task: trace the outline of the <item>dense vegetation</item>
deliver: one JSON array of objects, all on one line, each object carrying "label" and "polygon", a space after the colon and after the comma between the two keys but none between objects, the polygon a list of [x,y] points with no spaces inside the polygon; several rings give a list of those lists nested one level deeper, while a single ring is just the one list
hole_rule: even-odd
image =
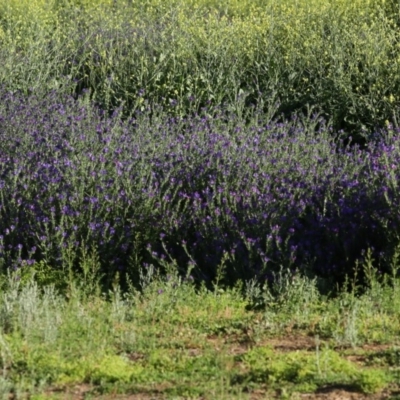
[{"label": "dense vegetation", "polygon": [[89,254],[99,256],[104,284],[108,287],[117,273],[136,281],[141,267],[153,264],[165,271],[173,265],[182,273],[210,283],[219,273],[227,284],[251,278],[269,279],[283,267],[321,277],[321,286],[343,281],[370,250],[381,272],[392,272],[398,252],[398,162],[400,154],[396,122],[400,76],[397,49],[399,15],[394,3],[377,1],[364,2],[336,1],[226,1],[223,7],[211,1],[44,1],[2,1],[0,6],[1,100],[1,217],[0,228],[3,268],[23,269],[34,264],[58,281],[67,270],[76,271]]},{"label": "dense vegetation", "polygon": [[304,111],[307,105],[314,106],[328,119],[332,119],[335,129],[344,129],[361,139],[369,136],[375,129],[396,118],[399,101],[399,19],[397,2],[393,0],[348,1],[306,0],[271,1],[230,0],[222,2],[211,0],[178,1],[142,0],[11,0],[0,2],[0,33],[2,66],[0,81],[10,89],[21,89],[24,93],[60,89],[80,93],[86,88],[91,90],[92,99],[109,109],[125,103],[127,110],[140,107],[148,100],[162,105],[177,115],[185,115],[206,105],[218,106],[224,103],[237,112],[239,105],[246,106],[257,103],[265,110],[278,103],[275,116],[286,115],[298,110]]},{"label": "dense vegetation", "polygon": [[399,198],[400,10],[396,0],[43,0],[0,0],[0,397],[5,399],[104,398],[120,395],[134,399],[166,398],[237,399],[281,398],[336,399],[353,390],[352,399],[395,399],[399,392],[399,282],[400,230]]}]

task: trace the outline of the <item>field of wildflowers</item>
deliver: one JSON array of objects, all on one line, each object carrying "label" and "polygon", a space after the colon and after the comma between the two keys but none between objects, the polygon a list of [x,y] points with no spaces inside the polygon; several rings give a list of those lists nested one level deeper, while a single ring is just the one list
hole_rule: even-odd
[{"label": "field of wildflowers", "polygon": [[161,268],[172,262],[183,272],[189,269],[201,280],[212,281],[219,271],[224,270],[226,283],[234,283],[237,279],[264,278],[284,267],[335,280],[351,274],[355,265],[370,248],[382,272],[389,272],[398,247],[397,183],[399,151],[396,123],[398,96],[396,9],[389,4],[371,0],[361,11],[358,2],[228,2],[222,7],[211,1],[180,2],[38,1],[1,3],[0,11],[0,51],[5,62],[1,74],[1,213],[0,234],[4,266],[16,269],[38,262],[57,268],[76,268],[88,252],[95,252],[102,262],[102,271],[110,282],[118,271],[136,276],[141,266],[155,263]]},{"label": "field of wildflowers", "polygon": [[[306,305],[333,291],[340,294],[343,287],[381,299],[398,298],[397,283],[400,251],[399,176],[400,152],[399,119],[400,91],[400,8],[394,0],[227,0],[0,0],[0,267],[5,294],[0,300],[0,321],[5,327],[0,336],[2,369],[14,368],[23,357],[2,335],[18,333],[29,339],[20,322],[24,311],[12,293],[45,290],[51,315],[62,300],[44,289],[51,285],[78,304],[82,299],[72,289],[78,279],[88,307],[104,292],[126,312],[125,307],[153,304],[155,313],[131,317],[148,325],[147,336],[167,304],[160,305],[160,296],[179,303],[185,296],[179,287],[189,291],[215,289],[213,301],[228,288],[234,311],[219,310],[217,314],[231,311],[241,316],[221,328],[245,334],[252,327],[252,342],[258,329],[236,321],[245,318],[241,308],[269,305],[287,314],[300,329],[355,346],[363,328],[349,317],[342,328],[339,316],[333,325],[316,316],[315,323],[295,320],[307,310],[294,305],[295,298]],[[59,383],[128,381],[135,376],[147,383],[141,369],[124,376],[125,365],[106,352],[92,363],[115,362],[117,378],[96,367],[67,363],[51,374],[59,354],[39,364],[40,378]],[[338,378],[342,366],[365,394],[386,386],[384,376],[360,372],[327,351],[337,364],[322,380],[321,367],[296,371],[297,388],[310,389],[304,376],[312,376],[314,388]],[[248,353],[239,360],[248,366],[246,372],[224,376],[233,385],[272,379],[290,382],[290,371],[283,372],[268,349],[259,353],[278,365],[267,371],[257,364],[258,354]],[[356,312],[356,300],[347,298],[334,306],[346,313]],[[155,381],[160,369],[173,365],[153,354]],[[129,318],[115,316],[115,303],[109,317],[116,325],[114,334]],[[126,303],[117,303],[118,286],[126,293],[137,293]],[[395,292],[377,292],[376,281],[388,286]],[[35,356],[22,362],[34,374]],[[236,287],[247,293],[247,300],[237,301]],[[297,365],[314,363],[304,354]],[[10,390],[4,374],[0,392]],[[385,317],[398,314],[387,304]],[[268,328],[268,317],[254,317]],[[156,276],[158,288],[145,280]],[[325,315],[335,315],[323,302]],[[151,286],[152,301],[144,293]],[[41,308],[38,294],[35,312]],[[371,333],[374,322],[364,328]]]},{"label": "field of wildflowers", "polygon": [[[220,269],[224,270],[226,282],[232,284],[238,279],[265,278],[284,267],[336,280],[351,274],[355,264],[371,248],[382,271],[389,272],[398,244],[398,209],[397,172],[400,155],[400,143],[395,131],[385,131],[385,141],[378,139],[363,150],[356,146],[342,146],[334,141],[330,127],[315,119],[308,123],[297,119],[283,123],[265,121],[262,114],[255,113],[249,122],[224,109],[203,110],[203,114],[185,118],[168,116],[161,110],[138,112],[127,120],[121,119],[118,109],[109,117],[88,102],[52,92],[44,98],[5,93],[1,97],[1,218],[0,227],[3,268],[21,269],[41,261],[55,268],[76,269],[87,252],[95,251],[101,260],[102,270],[110,279],[119,271],[134,276],[144,264],[157,264],[160,268],[173,262],[183,274],[189,269],[196,278],[212,281]],[[314,133],[310,124],[320,124]]]}]

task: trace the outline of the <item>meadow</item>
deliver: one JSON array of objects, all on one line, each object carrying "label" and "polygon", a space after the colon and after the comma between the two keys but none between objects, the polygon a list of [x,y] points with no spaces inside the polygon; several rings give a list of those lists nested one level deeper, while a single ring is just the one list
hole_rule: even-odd
[{"label": "meadow", "polygon": [[400,10],[395,1],[381,0],[227,0],[0,0],[0,347],[0,394],[5,398],[131,398],[259,399],[264,398],[352,399],[394,399],[400,396],[398,373],[400,220],[399,199]]}]

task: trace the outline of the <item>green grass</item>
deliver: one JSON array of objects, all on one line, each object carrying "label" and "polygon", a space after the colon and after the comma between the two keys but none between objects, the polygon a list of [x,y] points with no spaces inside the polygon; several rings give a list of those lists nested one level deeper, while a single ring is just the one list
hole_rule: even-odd
[{"label": "green grass", "polygon": [[55,399],[74,398],[110,398],[117,396],[144,399],[156,398],[231,399],[274,398],[299,398],[301,393],[315,393],[322,389],[333,392],[338,388],[361,394],[392,393],[399,389],[400,353],[400,282],[396,280],[379,284],[375,281],[361,294],[347,290],[332,298],[320,296],[315,282],[299,276],[289,279],[283,272],[279,286],[274,288],[275,293],[251,283],[225,290],[215,285],[213,292],[172,275],[169,279],[154,276],[151,269],[141,279],[142,288],[140,292],[133,289],[124,294],[117,289],[101,295],[94,285],[91,294],[80,280],[72,279],[61,294],[51,285],[39,287],[34,276],[24,281],[16,280],[12,275],[4,282],[0,302],[0,397],[5,398]]}]

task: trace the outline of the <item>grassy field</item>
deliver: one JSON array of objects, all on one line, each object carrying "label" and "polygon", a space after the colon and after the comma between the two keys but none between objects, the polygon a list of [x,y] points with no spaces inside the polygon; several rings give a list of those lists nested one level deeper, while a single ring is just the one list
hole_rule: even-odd
[{"label": "grassy field", "polygon": [[2,376],[0,380],[0,392],[3,398],[32,399],[330,399],[396,399],[400,397],[399,372],[400,287],[398,280],[388,280],[385,285],[373,279],[366,290],[343,291],[334,298],[320,296],[315,281],[283,273],[270,290],[250,282],[243,287],[226,289],[216,286],[209,292],[205,287],[195,288],[192,282],[175,276],[161,278],[148,271],[141,276],[141,291],[132,290],[122,294],[118,288],[103,295],[95,283],[91,286],[78,281],[71,281],[62,296],[51,285],[42,289],[32,280],[21,283],[11,275],[5,280],[0,302]]},{"label": "grassy field", "polygon": [[400,9],[395,0],[226,0],[0,0],[0,395],[5,399],[326,399],[400,399],[400,284],[399,108],[400,100]]}]

